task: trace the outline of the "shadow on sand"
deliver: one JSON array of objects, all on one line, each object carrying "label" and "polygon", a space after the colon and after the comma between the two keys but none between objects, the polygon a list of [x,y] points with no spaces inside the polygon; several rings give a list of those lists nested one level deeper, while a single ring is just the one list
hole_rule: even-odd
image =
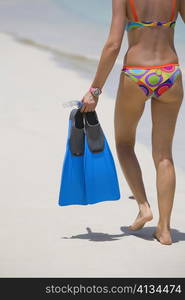
[{"label": "shadow on sand", "polygon": [[[133,231],[129,230],[127,226],[121,226],[120,229],[122,233],[118,234],[112,234],[97,232],[93,232],[90,227],[86,227],[87,233],[75,235],[76,236],[66,237],[61,237],[64,239],[83,239],[96,242],[114,241],[119,240],[123,237],[133,235],[136,237],[146,240],[153,241],[154,239],[153,234],[155,231],[156,227],[145,227],[137,231]],[[180,231],[176,229],[171,229],[173,243],[176,243],[180,241],[185,241],[185,233]]]}]

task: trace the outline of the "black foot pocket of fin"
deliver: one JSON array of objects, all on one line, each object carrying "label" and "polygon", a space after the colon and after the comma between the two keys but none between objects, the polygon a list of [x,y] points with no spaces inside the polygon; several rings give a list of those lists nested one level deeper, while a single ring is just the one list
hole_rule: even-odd
[{"label": "black foot pocket of fin", "polygon": [[103,151],[104,149],[104,134],[98,119],[97,115],[95,111],[91,112],[85,113],[85,132],[87,137],[87,141],[89,148],[90,151],[94,153],[98,153]]},{"label": "black foot pocket of fin", "polygon": [[80,156],[84,154],[85,137],[84,130],[83,114],[81,113],[79,109],[73,109],[71,112],[70,117],[71,123],[72,121],[71,128],[69,142],[70,150],[72,154],[76,156]]}]

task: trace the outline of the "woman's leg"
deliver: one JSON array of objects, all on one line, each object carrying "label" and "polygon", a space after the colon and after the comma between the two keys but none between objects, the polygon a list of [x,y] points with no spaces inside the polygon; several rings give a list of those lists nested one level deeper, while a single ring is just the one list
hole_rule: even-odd
[{"label": "woman's leg", "polygon": [[152,219],[152,213],[147,198],[143,182],[141,170],[134,150],[135,142],[136,128],[144,110],[145,103],[146,97],[144,93],[138,85],[132,80],[122,73],[121,72],[118,90],[116,100],[114,120],[115,127],[115,131],[116,147],[119,161],[126,179],[134,196],[137,201],[139,208],[139,212],[137,217],[133,224],[129,228],[133,230],[137,230],[143,227],[146,222]]},{"label": "woman's leg", "polygon": [[170,220],[172,209],[175,191],[175,184],[176,180],[175,176],[175,172],[172,155],[172,145],[176,122],[178,114],[182,101],[183,97],[182,80],[180,75],[177,79],[173,86],[166,92],[157,99],[152,98],[152,122],[153,120],[152,139],[153,157],[155,165],[156,171],[156,181],[158,198],[159,216],[159,220],[155,234],[155,237],[163,244],[171,244],[172,242],[170,231]]}]

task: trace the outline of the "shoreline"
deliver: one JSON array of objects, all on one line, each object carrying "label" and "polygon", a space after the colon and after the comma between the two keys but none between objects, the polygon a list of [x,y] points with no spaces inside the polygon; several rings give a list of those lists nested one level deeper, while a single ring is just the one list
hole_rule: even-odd
[{"label": "shoreline", "polygon": [[[135,201],[127,199],[131,194],[123,176],[116,155],[113,124],[113,115],[114,103],[105,91],[104,96],[97,107],[97,112],[114,157],[121,191],[121,199],[87,207],[73,206],[63,208],[58,206],[58,197],[61,175],[61,170],[66,144],[69,109],[62,108],[62,100],[79,99],[89,86],[89,79],[82,78],[77,71],[59,67],[50,53],[19,43],[4,33],[0,33],[0,43],[2,54],[0,58],[1,78],[0,124],[1,142],[0,154],[1,160],[0,176],[1,180],[1,207],[0,216],[1,230],[0,237],[2,242],[0,258],[0,277],[78,277],[82,276],[115,277],[181,277],[185,276],[184,265],[185,236],[184,229],[184,212],[185,206],[183,201],[185,192],[184,182],[185,174],[177,168],[178,180],[172,222],[174,244],[169,247],[163,246],[151,238],[157,221],[157,203],[155,187],[155,172],[150,150],[144,145],[137,143],[136,149],[143,173],[147,193],[155,218],[141,230],[133,234],[129,234],[126,228],[133,220],[137,213],[137,207]],[[91,235],[86,229],[90,227]]]},{"label": "shoreline", "polygon": [[[76,56],[71,53],[63,52],[56,48],[47,46],[47,45],[36,42],[33,41],[10,32],[1,32],[19,43],[26,46],[35,48],[48,54],[55,63],[57,67],[68,70],[76,72],[82,79],[89,80],[89,85],[92,79],[92,74],[95,73],[98,61],[95,59],[88,58],[81,56]],[[183,172],[185,172],[185,162],[183,159],[183,148],[185,151],[185,145],[180,144],[183,139],[183,129],[185,125],[185,121],[183,117],[185,110],[185,105],[184,100],[182,104],[177,122],[173,146],[174,157],[175,165]],[[147,101],[144,112],[138,127],[137,134],[138,143],[139,143],[147,147],[150,152],[151,150],[150,140],[151,138],[151,122],[150,101]],[[116,63],[111,72],[108,78],[104,88],[105,91],[104,96],[112,99],[113,107],[114,105],[114,100],[116,96],[119,81],[119,77],[121,65],[118,63]],[[181,68],[183,74],[185,74],[185,68]],[[183,82],[185,85],[185,78]]]}]

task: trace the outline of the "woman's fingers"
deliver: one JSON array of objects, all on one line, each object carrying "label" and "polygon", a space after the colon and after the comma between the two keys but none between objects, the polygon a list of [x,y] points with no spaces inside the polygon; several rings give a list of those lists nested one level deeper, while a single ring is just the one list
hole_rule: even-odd
[{"label": "woman's fingers", "polygon": [[80,111],[83,113],[84,111],[84,113],[92,111],[96,110],[95,109],[95,105],[93,105],[83,104],[83,105]]},{"label": "woman's fingers", "polygon": [[85,107],[85,105],[83,105],[80,111],[82,113],[84,113]]},{"label": "woman's fingers", "polygon": [[80,111],[83,113],[94,111],[96,107],[98,100],[97,96],[96,98],[92,96],[93,95],[89,92],[87,92],[84,97],[83,97],[81,101],[82,101],[83,104]]}]

